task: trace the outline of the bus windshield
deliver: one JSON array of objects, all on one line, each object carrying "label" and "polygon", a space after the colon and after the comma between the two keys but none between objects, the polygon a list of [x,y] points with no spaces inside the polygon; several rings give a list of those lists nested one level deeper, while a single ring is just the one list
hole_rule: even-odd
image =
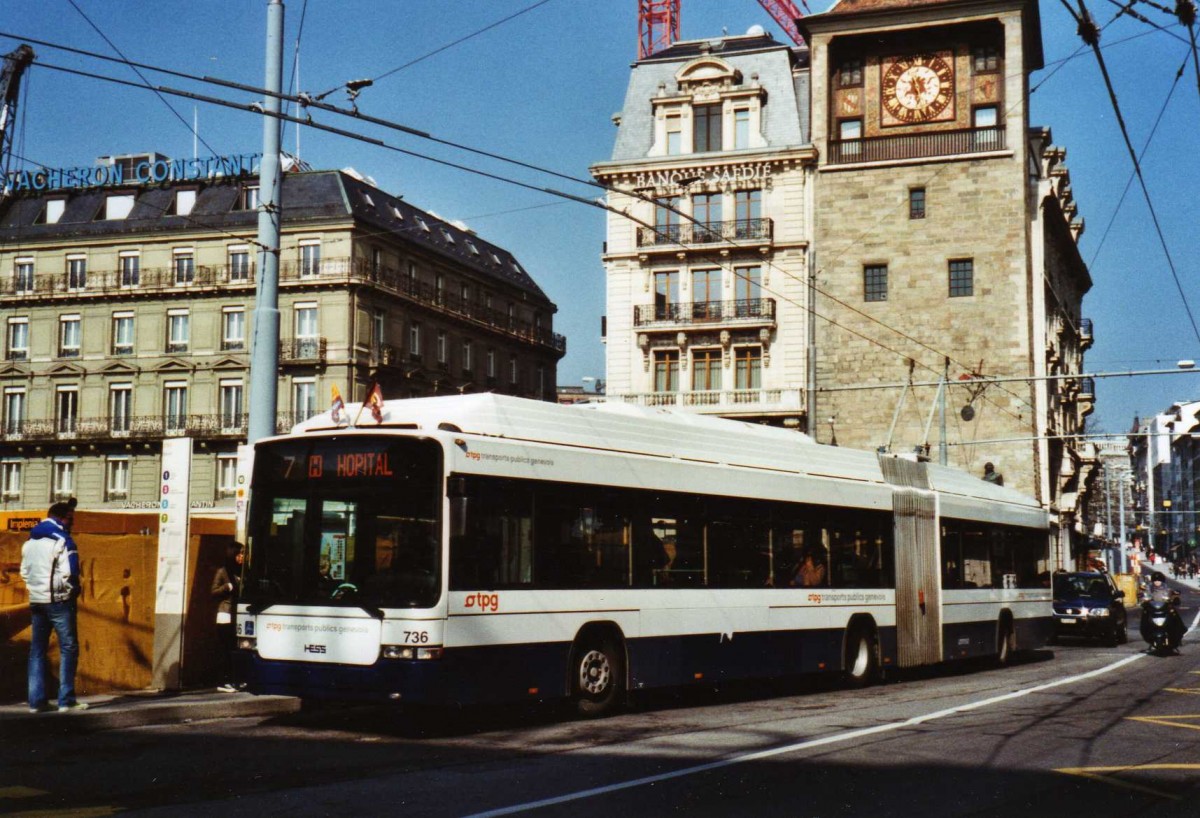
[{"label": "bus windshield", "polygon": [[256,449],[251,496],[243,601],[260,608],[271,604],[340,605],[373,608],[431,608],[440,597],[440,527],[442,452],[436,441],[409,438],[345,435],[270,443]]}]

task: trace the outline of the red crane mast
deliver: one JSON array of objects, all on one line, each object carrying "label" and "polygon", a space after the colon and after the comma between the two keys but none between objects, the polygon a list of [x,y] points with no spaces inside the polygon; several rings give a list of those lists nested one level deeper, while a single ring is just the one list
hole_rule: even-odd
[{"label": "red crane mast", "polygon": [[[638,0],[639,30],[638,58],[642,59],[666,48],[679,39],[679,25],[681,0]],[[802,16],[801,11],[792,0],[758,0],[761,5],[795,44],[803,44],[803,39],[796,25],[796,19]],[[806,14],[808,9],[806,0],[800,0]]]}]

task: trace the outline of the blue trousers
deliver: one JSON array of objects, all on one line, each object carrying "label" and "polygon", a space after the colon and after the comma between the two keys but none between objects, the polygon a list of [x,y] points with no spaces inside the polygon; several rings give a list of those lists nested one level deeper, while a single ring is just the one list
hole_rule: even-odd
[{"label": "blue trousers", "polygon": [[47,674],[47,657],[51,631],[57,633],[60,655],[58,705],[64,707],[76,703],[75,678],[79,652],[79,645],[77,637],[77,610],[75,601],[48,603],[31,603],[32,625],[32,637],[28,668],[28,703],[30,708],[41,708],[47,704],[46,678]]}]

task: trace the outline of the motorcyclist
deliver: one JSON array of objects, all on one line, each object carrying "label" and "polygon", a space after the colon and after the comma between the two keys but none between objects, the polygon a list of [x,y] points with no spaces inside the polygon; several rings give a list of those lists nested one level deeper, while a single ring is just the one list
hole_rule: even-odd
[{"label": "motorcyclist", "polygon": [[1167,612],[1167,631],[1171,647],[1177,649],[1181,643],[1186,629],[1177,608],[1179,593],[1170,588],[1163,573],[1155,570],[1151,575],[1146,594],[1146,602],[1143,606],[1141,625],[1141,632],[1146,642],[1151,641],[1147,637],[1150,614],[1150,603],[1157,602],[1165,603]]}]

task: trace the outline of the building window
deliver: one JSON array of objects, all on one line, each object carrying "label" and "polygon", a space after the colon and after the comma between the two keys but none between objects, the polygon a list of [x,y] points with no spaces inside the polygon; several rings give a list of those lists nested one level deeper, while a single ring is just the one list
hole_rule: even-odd
[{"label": "building window", "polygon": [[950,260],[949,265],[949,297],[973,296],[973,259],[963,259],[961,260]]},{"label": "building window", "polygon": [[998,46],[991,45],[987,46],[978,46],[972,49],[972,65],[974,73],[985,73],[996,72],[1000,70],[1001,51]]},{"label": "building window", "polygon": [[750,110],[747,108],[738,108],[734,110],[734,149],[745,149],[751,147],[750,142]]},{"label": "building window", "polygon": [[23,461],[14,459],[8,459],[0,462],[0,491],[6,499],[20,498],[22,487]]},{"label": "building window", "polygon": [[132,406],[132,384],[114,384],[110,386],[109,395],[109,431],[119,434],[129,432],[131,428]]},{"label": "building window", "polygon": [[665,117],[665,127],[667,155],[679,155],[683,153],[682,132],[682,117],[677,113],[669,114]]},{"label": "building window", "polygon": [[168,324],[167,353],[179,353],[186,352],[189,347],[189,332],[190,317],[188,309],[169,309],[167,319]]},{"label": "building window", "polygon": [[1000,148],[1000,135],[997,106],[988,105],[975,107],[972,114],[973,126],[976,132],[972,136],[975,150],[995,150]]},{"label": "building window", "polygon": [[670,243],[679,243],[680,237],[680,219],[681,197],[676,196],[658,198],[655,202],[655,226],[658,239],[663,242]]},{"label": "building window", "polygon": [[761,207],[762,195],[761,190],[747,190],[735,192],[735,239],[752,239],[766,237],[762,234],[761,225]]},{"label": "building window", "polygon": [[244,386],[240,380],[221,380],[219,385],[220,417],[221,428],[225,431],[237,431],[242,428],[244,408],[243,404]]},{"label": "building window", "polygon": [[23,293],[32,292],[34,288],[34,260],[31,258],[17,258],[14,263],[14,282],[16,293]]},{"label": "building window", "polygon": [[998,110],[996,106],[992,105],[978,106],[973,109],[973,125],[976,129],[983,128],[995,128],[998,124]]},{"label": "building window", "polygon": [[232,282],[243,282],[250,280],[250,254],[247,246],[230,246],[228,253],[228,279]]},{"label": "building window", "polygon": [[78,427],[78,388],[74,386],[58,387],[56,395],[56,413],[57,431],[61,434],[74,434]]},{"label": "building window", "polygon": [[715,242],[721,240],[722,202],[722,194],[715,193],[711,194],[698,194],[693,197],[693,218],[696,223],[693,227],[693,233],[696,242]]},{"label": "building window", "polygon": [[314,359],[319,357],[320,349],[320,342],[318,318],[318,306],[314,303],[299,303],[294,306],[295,348],[296,357],[302,359]]},{"label": "building window", "polygon": [[173,215],[185,216],[190,215],[194,207],[197,194],[197,190],[178,190],[175,194],[173,204]]},{"label": "building window", "polygon": [[4,435],[9,436],[22,434],[25,418],[26,404],[26,393],[24,388],[6,388],[4,392],[4,416],[3,420],[4,426]]},{"label": "building window", "polygon": [[436,345],[437,362],[444,367],[448,362],[448,344],[447,333],[443,330],[439,330],[437,334]]},{"label": "building window", "polygon": [[9,318],[7,322],[6,355],[6,360],[27,360],[29,356],[29,328],[28,317]]},{"label": "building window", "polygon": [[371,247],[371,273],[377,276],[383,271],[383,252],[381,248],[377,247]]},{"label": "building window", "polygon": [[87,268],[86,256],[82,255],[69,255],[66,257],[67,271],[67,285],[69,290],[82,290],[86,288]]},{"label": "building window", "polygon": [[701,105],[693,107],[693,143],[695,152],[722,151],[722,107],[719,103],[712,105]]},{"label": "building window", "polygon": [[654,273],[655,289],[655,320],[666,320],[670,317],[671,305],[679,303],[679,271],[659,271]]},{"label": "building window", "polygon": [[861,57],[854,57],[842,60],[838,66],[838,87],[841,88],[861,86],[863,83],[863,61]]},{"label": "building window", "polygon": [[189,249],[187,250],[177,250],[173,251],[173,259],[174,281],[176,285],[182,285],[194,283],[195,272],[193,251]]},{"label": "building window", "polygon": [[112,350],[114,355],[128,355],[134,352],[134,312],[123,311],[114,313],[112,323]]},{"label": "building window", "polygon": [[864,291],[864,300],[868,302],[880,302],[887,301],[888,289],[888,270],[887,265],[866,265],[863,269]]},{"label": "building window", "polygon": [[300,255],[300,277],[314,277],[320,275],[320,267],[321,247],[319,241],[307,241],[301,243],[299,247]]},{"label": "building window", "polygon": [[414,261],[409,261],[407,264],[407,274],[409,285],[409,292],[411,293],[415,291],[417,280],[417,267]]},{"label": "building window", "polygon": [[489,349],[487,353],[486,368],[487,379],[494,379],[496,376],[496,355],[494,349]]},{"label": "building window", "polygon": [[188,387],[186,382],[167,382],[164,386],[164,431],[169,434],[177,434],[185,431],[187,424],[188,396]]},{"label": "building window", "polygon": [[655,392],[670,393],[679,391],[679,350],[661,350],[654,353],[654,362]]},{"label": "building window", "polygon": [[757,312],[749,312],[756,308],[758,304],[752,303],[762,299],[762,266],[734,267],[735,285],[735,296],[738,302],[737,307],[737,317],[752,317]]},{"label": "building window", "polygon": [[81,355],[81,315],[65,315],[60,317],[59,344],[58,356],[64,358],[75,358]]},{"label": "building window", "polygon": [[259,187],[256,185],[247,185],[241,189],[235,209],[240,211],[257,210],[260,201],[259,196]]},{"label": "building window", "polygon": [[75,478],[76,462],[72,459],[54,459],[52,469],[52,493],[55,500],[65,500],[73,495],[75,487]]},{"label": "building window", "polygon": [[509,376],[510,384],[514,386],[518,385],[518,373],[518,360],[516,354],[510,354],[509,367]]},{"label": "building window", "polygon": [[419,359],[421,355],[421,326],[418,322],[412,321],[409,326],[408,350],[411,358],[415,359]]},{"label": "building window", "polygon": [[435,278],[435,303],[441,305],[445,303],[445,297],[446,283],[444,274],[438,274]]},{"label": "building window", "polygon": [[735,372],[735,390],[756,390],[761,388],[762,350],[761,346],[748,346],[734,348]]},{"label": "building window", "polygon": [[134,194],[111,194],[106,197],[103,211],[103,215],[104,220],[121,220],[127,218],[133,209],[135,198]]},{"label": "building window", "polygon": [[698,319],[720,318],[721,305],[721,269],[709,269],[707,270],[694,270],[692,274],[692,317]]},{"label": "building window", "polygon": [[232,454],[219,454],[216,459],[217,477],[217,489],[219,497],[230,497],[235,496],[237,483],[237,456]]},{"label": "building window", "polygon": [[919,187],[909,189],[909,219],[924,219],[926,215],[926,191],[924,187]]},{"label": "building window", "polygon": [[[857,117],[852,119],[847,119],[839,120],[839,137],[843,142],[847,141],[860,140],[862,137],[862,120]],[[849,146],[843,146],[843,151],[847,150]]]},{"label": "building window", "polygon": [[462,368],[465,373],[473,373],[473,342],[465,339],[462,343]]},{"label": "building window", "polygon": [[383,309],[376,308],[372,314],[372,344],[378,349],[385,341],[385,335],[386,315]]},{"label": "building window", "polygon": [[693,350],[692,368],[692,391],[720,391],[721,385],[722,351],[718,348]]},{"label": "building window", "polygon": [[228,351],[238,351],[245,349],[245,309],[241,307],[224,307],[222,311],[222,349]]},{"label": "building window", "polygon": [[540,399],[544,399],[546,394],[546,373],[544,365],[539,365],[536,370],[537,383],[536,387],[537,391],[537,397]]},{"label": "building window", "polygon": [[119,256],[120,286],[130,288],[139,286],[140,282],[140,255],[135,252],[121,252]]},{"label": "building window", "polygon": [[106,499],[126,499],[129,493],[130,477],[130,460],[126,457],[109,457],[106,463]]},{"label": "building window", "polygon": [[465,282],[460,283],[460,300],[459,309],[465,312],[470,300],[470,285]]},{"label": "building window", "polygon": [[53,199],[47,201],[44,209],[35,222],[38,224],[55,224],[59,222],[65,211],[66,199]]},{"label": "building window", "polygon": [[294,379],[293,384],[293,409],[296,422],[300,422],[314,416],[317,412],[317,400],[315,379],[310,378],[304,379]]}]

